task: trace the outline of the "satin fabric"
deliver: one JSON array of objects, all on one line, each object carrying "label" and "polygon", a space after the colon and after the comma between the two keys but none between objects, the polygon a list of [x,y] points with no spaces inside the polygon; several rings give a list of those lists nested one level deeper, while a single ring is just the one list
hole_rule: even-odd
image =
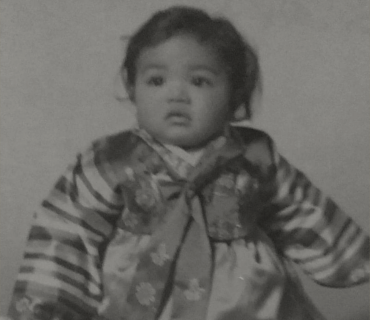
[{"label": "satin fabric", "polygon": [[[264,234],[259,233],[253,241],[238,240],[228,244],[223,242],[212,244],[215,253],[214,272],[211,292],[206,320],[289,320],[319,320],[323,318],[302,291],[299,281],[289,263],[279,258],[271,242]],[[101,307],[101,314],[104,318],[113,320],[124,319],[125,312],[122,302],[127,296],[139,259],[138,253],[145,251],[150,245],[151,237],[147,235],[138,236],[121,231],[116,237],[115,241],[110,245],[106,255],[107,259],[104,268],[104,280],[106,292],[106,298]],[[158,320],[172,320],[173,299],[170,296]]]},{"label": "satin fabric", "polygon": [[[97,140],[69,166],[35,213],[24,256],[13,294],[8,314],[9,319],[66,320],[130,320],[132,314],[127,312],[125,303],[133,286],[133,281],[145,254],[160,265],[172,255],[160,243],[154,252],[148,252],[153,246],[154,235],[169,219],[171,211],[182,197],[183,188],[191,179],[195,161],[188,162],[141,132],[134,130],[120,133]],[[206,314],[200,316],[207,320],[245,319],[296,320],[322,319],[304,293],[292,267],[293,261],[312,279],[321,285],[335,287],[352,286],[369,281],[369,239],[362,229],[328,197],[311,183],[309,179],[278,153],[271,138],[263,132],[249,128],[234,128],[231,139],[241,145],[243,156],[220,170],[211,173],[199,186],[201,191],[194,203],[185,203],[189,211],[203,212],[206,231],[211,252],[212,275]],[[176,287],[176,278],[165,274],[166,283],[155,319],[166,320],[192,316],[192,305],[206,291],[197,272],[189,280],[187,287]],[[191,255],[192,250],[185,250],[191,254],[171,258],[178,263],[178,275],[185,274],[189,263],[197,263],[196,255]],[[139,286],[141,301],[151,301],[153,292],[148,285]],[[198,250],[197,237],[192,236],[180,243],[181,250],[186,246]],[[178,309],[176,294],[180,294],[187,304]],[[204,150],[203,159],[207,159],[212,149]],[[216,140],[214,147],[221,146]]]},{"label": "satin fabric", "polygon": [[[244,222],[240,232],[233,237],[227,236],[215,238],[209,243],[205,218],[201,204],[194,193],[216,179],[228,163],[246,156],[245,151],[234,141],[223,139],[213,143],[205,153],[203,163],[189,170],[187,180],[181,184],[181,180],[168,188],[161,188],[161,192],[168,197],[176,193],[180,196],[168,215],[167,221],[150,236],[130,235],[137,241],[127,242],[127,233],[122,232],[122,240],[117,236],[117,243],[112,243],[108,248],[104,271],[107,289],[114,292],[108,292],[105,307],[100,314],[109,319],[155,319],[208,320],[249,319],[253,320],[272,319],[308,319],[299,314],[301,300],[295,305],[290,301],[290,306],[284,312],[281,301],[288,295],[297,295],[290,292],[294,286],[286,287],[286,283],[294,281],[275,251],[272,242],[250,221]],[[158,269],[150,258],[164,243],[167,251],[163,252],[166,259]],[[213,204],[215,213],[230,209],[228,203],[232,206],[237,201],[224,196],[221,202]],[[198,299],[186,299],[186,283],[192,280],[196,281],[193,286],[193,296],[199,295]],[[145,139],[160,152],[162,147],[154,142],[144,134]],[[148,299],[139,301],[146,295],[138,295],[138,289],[147,289]],[[166,163],[174,169],[173,163],[167,158]],[[249,158],[253,160],[254,152],[249,150]],[[176,178],[181,178],[181,171]],[[132,251],[128,258],[126,253]],[[174,268],[171,272],[171,262]],[[234,165],[239,165],[237,160]],[[160,291],[159,297],[155,296]]]}]

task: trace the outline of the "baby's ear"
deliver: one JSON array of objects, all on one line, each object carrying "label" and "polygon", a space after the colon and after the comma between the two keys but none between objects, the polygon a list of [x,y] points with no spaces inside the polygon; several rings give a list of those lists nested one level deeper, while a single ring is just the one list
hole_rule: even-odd
[{"label": "baby's ear", "polygon": [[234,111],[233,115],[234,119],[233,121],[239,121],[246,120],[248,115],[247,112],[245,104],[244,94],[245,94],[244,90],[240,89],[239,90],[235,90],[232,94],[232,105],[234,109]]},{"label": "baby's ear", "polygon": [[234,112],[233,119],[233,121],[242,121],[247,119],[247,113],[244,104],[239,104],[236,108]]},{"label": "baby's ear", "polygon": [[121,71],[122,81],[123,83],[129,98],[130,98],[131,101],[134,101],[134,87],[133,85],[129,83],[128,78],[127,70],[125,69]]}]

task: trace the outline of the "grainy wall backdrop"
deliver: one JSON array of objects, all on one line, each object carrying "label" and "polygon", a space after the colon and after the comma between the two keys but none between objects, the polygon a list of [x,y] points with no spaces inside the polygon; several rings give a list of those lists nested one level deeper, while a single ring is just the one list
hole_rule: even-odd
[{"label": "grainy wall backdrop", "polygon": [[[358,222],[369,232],[370,151],[369,90],[370,81],[369,62],[370,45],[369,0],[200,0],[196,1],[154,0],[2,0],[0,10],[0,91],[1,114],[0,123],[0,206],[1,216],[0,233],[1,265],[0,282],[1,314],[5,313],[29,228],[29,223],[33,212],[59,175],[78,151],[85,148],[92,139],[127,128],[133,123],[132,111],[128,103],[119,103],[114,97],[120,90],[116,80],[124,46],[119,36],[131,33],[156,10],[172,4],[193,5],[228,16],[259,50],[264,80],[264,92],[259,111],[254,124],[268,131],[275,139],[282,153],[310,176],[315,183],[332,196]],[[369,286],[340,290],[321,288],[304,278],[305,285],[320,308],[329,319],[342,320],[368,320]]]}]

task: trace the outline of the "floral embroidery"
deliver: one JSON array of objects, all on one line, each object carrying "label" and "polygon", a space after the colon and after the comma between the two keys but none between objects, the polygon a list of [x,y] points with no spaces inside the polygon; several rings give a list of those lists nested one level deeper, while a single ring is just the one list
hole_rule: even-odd
[{"label": "floral embroidery", "polygon": [[133,181],[135,180],[134,173],[133,169],[130,167],[126,167],[124,170],[124,172],[126,175],[128,179],[128,180]]},{"label": "floral embroidery", "polygon": [[187,299],[191,301],[199,301],[202,297],[202,295],[205,291],[205,289],[200,287],[199,282],[199,280],[194,278],[189,281],[189,287],[188,289],[184,291],[184,293]]},{"label": "floral embroidery", "polygon": [[217,205],[213,211],[219,210],[222,214],[214,214],[208,217],[208,233],[211,238],[222,240],[229,240],[239,238],[246,236],[247,232],[245,228],[242,224],[240,220],[239,213],[239,207],[230,201],[229,206],[222,206],[226,204],[223,202],[222,204],[216,203]]},{"label": "floral embroidery", "polygon": [[234,186],[234,180],[232,175],[225,175],[221,177],[220,177],[218,181],[217,180],[218,185],[219,185],[227,189],[232,189]]},{"label": "floral embroidery", "polygon": [[243,172],[237,176],[236,181],[236,189],[239,194],[244,194],[249,191],[250,195],[252,195],[256,192],[259,187],[260,187],[258,179],[252,178],[247,172]]},{"label": "floral embroidery", "polygon": [[232,174],[226,174],[221,176],[215,181],[213,192],[214,194],[215,195],[224,197],[228,197],[235,194],[235,182],[234,175]]},{"label": "floral embroidery", "polygon": [[151,188],[145,187],[147,188],[138,189],[135,193],[135,199],[138,205],[143,207],[144,208],[148,209],[152,208],[155,204],[156,203],[156,199],[154,195],[154,190],[151,189]]},{"label": "floral embroidery", "polygon": [[244,229],[243,229],[241,224],[237,222],[233,222],[220,219],[215,221],[214,221],[210,224],[208,228],[209,234],[212,237],[218,239],[226,240],[241,237],[245,234]]},{"label": "floral embroidery", "polygon": [[156,291],[151,284],[146,282],[147,283],[142,283],[137,286],[136,289],[136,296],[139,302],[143,305],[148,306],[154,302],[155,300],[155,295]]},{"label": "floral embroidery", "polygon": [[368,263],[367,265],[364,266],[364,267],[354,270],[351,275],[350,278],[352,281],[356,282],[361,280],[367,276],[368,276],[370,267]]},{"label": "floral embroidery", "polygon": [[132,212],[127,211],[123,216],[122,218],[123,222],[127,227],[134,228],[139,222],[139,221],[136,215],[131,213]]},{"label": "floral embroidery", "polygon": [[31,310],[31,303],[30,299],[26,298],[21,298],[16,304],[16,310],[20,313],[25,313]]},{"label": "floral embroidery", "polygon": [[162,266],[163,266],[164,262],[170,258],[166,251],[166,245],[163,243],[161,243],[158,247],[157,251],[150,254],[153,262],[157,265]]},{"label": "floral embroidery", "polygon": [[250,175],[244,172],[237,176],[236,183],[236,187],[237,191],[241,194],[245,192],[248,184],[248,182],[249,184],[251,179]]},{"label": "floral embroidery", "polygon": [[[39,306],[40,308],[44,301],[39,298],[35,297],[30,298],[28,297],[24,297],[20,299],[15,303],[15,308],[19,313],[19,320],[27,320],[35,317],[38,318],[38,315],[40,311]],[[53,320],[61,320],[65,318],[59,313],[61,312],[53,311],[53,314],[51,314],[50,311],[46,311],[48,319]],[[69,320],[73,320],[71,316],[67,317]],[[45,315],[45,311],[41,312]]]},{"label": "floral embroidery", "polygon": [[42,302],[43,301],[39,298],[33,298],[30,305],[30,309],[31,311],[35,311],[35,307],[39,306]]}]

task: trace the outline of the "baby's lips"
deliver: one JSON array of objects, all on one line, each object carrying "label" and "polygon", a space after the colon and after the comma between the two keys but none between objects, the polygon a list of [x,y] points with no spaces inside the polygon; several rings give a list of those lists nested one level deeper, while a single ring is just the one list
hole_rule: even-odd
[{"label": "baby's lips", "polygon": [[191,119],[190,115],[185,112],[177,111],[171,111],[167,114],[166,119],[172,119],[182,121],[190,121]]}]

